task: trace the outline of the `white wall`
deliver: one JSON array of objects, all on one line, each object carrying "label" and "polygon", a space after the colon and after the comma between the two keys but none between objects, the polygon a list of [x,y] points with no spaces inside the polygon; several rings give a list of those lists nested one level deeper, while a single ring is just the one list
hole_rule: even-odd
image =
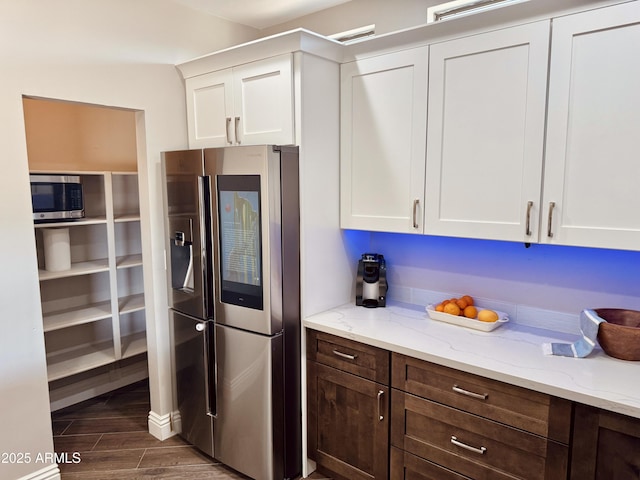
[{"label": "white wall", "polygon": [[376,25],[376,35],[392,32],[421,25],[426,23],[426,13],[429,6],[442,3],[446,0],[352,0],[346,3],[311,14],[280,25],[261,30],[260,35],[265,36],[301,27],[325,35],[329,35],[372,24]]},{"label": "white wall", "polygon": [[140,178],[149,188],[143,188],[143,228],[147,241],[144,252],[154,271],[147,265],[145,273],[152,273],[152,301],[148,313],[156,328],[151,333],[150,357],[158,355],[152,378],[152,410],[169,413],[171,397],[158,388],[158,382],[168,382],[168,329],[164,280],[160,176],[160,151],[187,147],[186,120],[183,83],[173,64],[222,48],[256,38],[255,30],[199,14],[160,0],[0,0],[0,145],[2,172],[0,176],[0,251],[2,267],[0,273],[0,452],[30,452],[31,464],[0,463],[0,478],[9,480],[28,476],[48,465],[34,462],[37,453],[53,452],[35,246],[32,221],[27,159],[22,107],[22,95],[38,96],[143,110],[146,129],[146,160],[142,162]]}]

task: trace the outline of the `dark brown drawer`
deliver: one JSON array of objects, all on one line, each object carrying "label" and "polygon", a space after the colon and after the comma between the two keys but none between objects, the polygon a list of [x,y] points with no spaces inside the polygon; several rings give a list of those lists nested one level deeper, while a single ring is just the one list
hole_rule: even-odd
[{"label": "dark brown drawer", "polygon": [[390,355],[388,351],[336,336],[312,330],[307,330],[307,356],[309,360],[336,368],[385,385],[389,385],[389,369]]},{"label": "dark brown drawer", "polygon": [[469,480],[469,478],[461,475],[394,447],[391,447],[390,454],[390,480]]},{"label": "dark brown drawer", "polygon": [[569,444],[571,421],[571,402],[567,400],[519,387],[394,353],[392,357],[392,387],[462,410],[563,443]]},{"label": "dark brown drawer", "polygon": [[391,441],[392,445],[441,466],[472,478],[543,480],[565,479],[567,475],[568,446],[548,439],[406,393],[393,389],[392,394],[392,410]]}]

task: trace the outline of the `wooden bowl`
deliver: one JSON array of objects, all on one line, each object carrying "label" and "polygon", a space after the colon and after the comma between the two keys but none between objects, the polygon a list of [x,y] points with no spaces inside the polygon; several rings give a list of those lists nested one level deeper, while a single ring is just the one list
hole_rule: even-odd
[{"label": "wooden bowl", "polygon": [[597,338],[600,345],[606,354],[618,359],[636,361],[640,361],[640,311],[620,309],[595,309],[595,312],[607,322],[600,323]]}]

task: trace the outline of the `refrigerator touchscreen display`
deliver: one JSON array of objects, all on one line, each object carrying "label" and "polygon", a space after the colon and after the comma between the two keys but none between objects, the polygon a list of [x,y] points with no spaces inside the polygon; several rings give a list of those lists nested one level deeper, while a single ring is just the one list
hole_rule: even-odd
[{"label": "refrigerator touchscreen display", "polygon": [[221,301],[227,303],[263,310],[262,277],[260,181],[260,175],[221,175],[217,177],[220,256]]}]

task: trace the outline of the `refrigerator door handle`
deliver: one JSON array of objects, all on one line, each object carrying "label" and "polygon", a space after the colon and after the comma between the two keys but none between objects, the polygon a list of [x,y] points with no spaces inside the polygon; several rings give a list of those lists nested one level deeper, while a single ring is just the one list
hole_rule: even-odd
[{"label": "refrigerator door handle", "polygon": [[211,220],[211,189],[209,176],[199,176],[197,184],[198,188],[199,214],[201,249],[202,289],[202,296],[205,318],[209,319],[213,319],[214,315],[213,294],[213,275],[212,266],[213,254]]},{"label": "refrigerator door handle", "polygon": [[215,348],[215,328],[212,322],[206,322],[197,326],[205,327],[200,329],[196,329],[203,332],[204,350],[205,354],[203,359],[204,363],[205,379],[205,388],[206,414],[212,417],[216,417],[217,413],[217,374]]},{"label": "refrigerator door handle", "polygon": [[[203,283],[202,287],[205,317],[209,320],[214,320],[214,287],[212,230],[211,199],[211,176],[198,176],[198,197],[199,201],[202,271]],[[215,417],[217,412],[217,376],[215,344],[215,329],[212,322],[208,321],[203,332],[205,372],[205,383],[207,415]]]}]

